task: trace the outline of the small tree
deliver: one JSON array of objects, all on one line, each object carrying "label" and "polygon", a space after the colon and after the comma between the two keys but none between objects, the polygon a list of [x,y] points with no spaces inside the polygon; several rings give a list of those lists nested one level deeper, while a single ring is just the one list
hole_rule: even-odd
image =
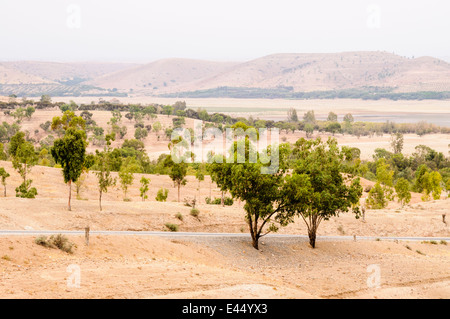
[{"label": "small tree", "polygon": [[172,106],[168,105],[164,106],[163,107],[163,114],[166,114],[169,118],[169,114],[170,116],[173,112],[174,108]]},{"label": "small tree", "polygon": [[403,149],[404,141],[404,135],[398,132],[391,136],[391,145],[394,153],[397,154],[401,153]]},{"label": "small tree", "polygon": [[294,122],[294,123],[298,122],[298,117],[297,112],[294,108],[290,108],[288,111],[288,121],[290,122]]},{"label": "small tree", "polygon": [[329,112],[327,119],[327,121],[332,122],[337,122],[338,118],[337,114],[333,112]]},{"label": "small tree", "polygon": [[196,175],[195,176],[198,181],[198,188],[200,188],[200,182],[203,181],[204,181],[205,177],[202,170],[200,168],[196,171]]},{"label": "small tree", "polygon": [[175,163],[172,159],[171,156],[167,156],[164,162],[164,166],[166,167],[170,167],[170,171],[169,175],[172,180],[176,185],[178,190],[178,202],[180,202],[181,194],[180,195],[181,186],[182,186],[186,185],[187,181],[185,177],[186,177],[187,173],[187,164],[183,162],[179,163]]},{"label": "small tree", "polygon": [[140,190],[140,195],[142,199],[142,201],[145,201],[148,197],[147,193],[149,189],[149,187],[150,179],[148,179],[144,177],[142,177],[140,181],[141,185]]},{"label": "small tree", "polygon": [[153,126],[153,130],[157,135],[160,130],[161,132],[162,127],[161,123],[158,121],[154,123]]},{"label": "small tree", "polygon": [[72,182],[76,182],[82,173],[85,165],[86,148],[87,146],[85,131],[69,127],[65,132],[64,138],[55,140],[51,153],[56,163],[61,165],[63,172],[64,182],[69,185],[69,189],[68,210],[71,211],[71,204]]},{"label": "small tree", "polygon": [[97,152],[97,167],[98,171],[95,173],[98,179],[99,193],[99,203],[100,211],[102,211],[102,194],[107,192],[109,187],[116,185],[116,178],[111,177],[111,155],[110,157],[111,150],[110,146],[112,141],[114,140],[114,135],[107,135],[106,139],[107,143],[107,146],[103,152]]},{"label": "small tree", "polygon": [[133,172],[127,167],[122,167],[118,174],[119,175],[119,179],[121,186],[121,187],[124,192],[124,200],[127,200],[127,195],[128,187],[133,183],[134,177]]},{"label": "small tree", "polygon": [[164,188],[162,188],[158,190],[157,195],[155,199],[160,202],[164,202],[166,201],[168,196],[169,190]]},{"label": "small tree", "polygon": [[431,172],[426,172],[423,177],[422,180],[423,193],[422,200],[427,202],[430,198],[430,194],[434,200],[439,200],[442,192],[441,181],[442,183],[442,177],[439,172],[435,171]]},{"label": "small tree", "polygon": [[395,186],[395,190],[397,195],[398,201],[401,203],[402,207],[409,203],[411,199],[411,192],[409,191],[410,185],[408,181],[404,178],[400,178],[397,182]]},{"label": "small tree", "polygon": [[32,167],[36,164],[38,158],[35,152],[34,147],[31,143],[25,140],[25,133],[19,131],[12,137],[9,146],[9,153],[13,159],[12,162],[13,166],[19,173],[23,179],[23,183],[16,189],[16,196],[26,198],[34,198],[37,194],[36,188],[31,188],[32,180],[28,180],[27,177],[30,172]]},{"label": "small tree", "polygon": [[377,162],[377,171],[376,169],[377,182],[374,186],[369,193],[367,201],[368,206],[374,209],[381,209],[386,207],[389,201],[394,199],[393,192],[393,178],[394,172],[389,169],[389,165],[386,163],[384,158],[380,158]]},{"label": "small tree", "polygon": [[0,174],[1,182],[4,188],[4,197],[6,197],[6,179],[11,176],[10,175],[10,174],[6,172],[6,170],[2,167],[0,167]]}]

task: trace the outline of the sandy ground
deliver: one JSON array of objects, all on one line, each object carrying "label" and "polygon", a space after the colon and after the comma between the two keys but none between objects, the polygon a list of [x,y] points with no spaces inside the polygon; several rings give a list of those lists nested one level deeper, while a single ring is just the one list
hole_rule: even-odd
[{"label": "sandy ground", "polygon": [[[87,248],[84,243],[84,236],[68,236],[76,245],[73,254],[38,246],[32,236],[0,236],[0,298],[450,298],[450,247],[442,243],[367,241],[318,241],[316,249],[311,248],[305,239],[262,238],[259,252],[251,247],[250,238],[166,238],[135,236],[108,236],[93,235]],[[106,194],[101,213],[98,208],[97,191],[93,174],[88,179],[78,201],[73,193],[72,211],[67,211],[67,187],[64,183],[59,169],[34,166],[31,176],[39,193],[37,199],[20,199],[13,197],[13,189],[20,183],[20,179],[7,162],[0,162],[12,175],[8,182],[8,197],[0,197],[0,229],[33,230],[79,230],[88,225],[94,230],[166,230],[164,223],[178,223],[180,231],[201,232],[247,232],[242,205],[236,203],[230,207],[206,205],[202,199],[209,194],[209,180],[202,182],[199,190],[197,181],[191,176],[182,191],[182,198],[196,196],[199,200],[200,217],[196,218],[189,215],[190,208],[176,201],[176,191],[168,177],[152,175],[149,201],[141,202],[138,192],[138,176],[129,192],[131,202],[124,202],[121,189],[113,188]],[[442,214],[449,214],[449,199],[422,203],[419,194],[413,194],[413,203],[403,209],[395,202],[384,210],[366,212],[365,221],[357,220],[348,213],[322,223],[318,235],[395,236],[429,236],[450,237],[449,227],[442,222]],[[300,219],[279,232],[285,234],[306,234],[306,228]],[[77,288],[66,285],[71,279],[70,264],[80,268],[81,286]],[[155,202],[156,191],[160,186],[170,187],[169,201],[165,203]],[[380,270],[380,287],[368,286],[372,274],[372,266]],[[219,198],[220,191],[212,184],[212,195]],[[179,211],[183,216],[183,222],[174,216]]]},{"label": "sandy ground", "polygon": [[[254,250],[246,239],[220,240],[215,239],[177,240],[143,237],[92,236],[89,247],[84,245],[83,238],[70,236],[77,246],[74,255],[36,245],[33,237],[0,237],[0,298],[7,298],[448,298],[450,294],[449,247],[441,244],[377,242],[322,242],[313,251],[305,241],[279,240],[267,238],[259,251]],[[379,288],[376,281],[372,281],[373,272],[371,267],[375,267],[379,273]],[[76,274],[80,276],[79,287],[73,286]]]},{"label": "sandy ground", "polygon": [[[77,246],[73,255],[36,245],[33,237],[0,236],[0,298],[450,298],[449,248],[445,244],[436,244],[374,241],[368,242],[320,241],[316,249],[311,249],[306,241],[265,238],[259,251],[252,249],[249,238],[241,238],[229,240],[188,238],[173,240],[153,237],[111,236],[92,236],[90,246],[86,247],[82,236],[68,236]],[[60,169],[36,166],[32,170],[30,177],[38,191],[37,199],[19,199],[14,197],[14,190],[21,182],[19,175],[13,170],[10,162],[0,162],[12,176],[7,181],[7,198],[0,197],[0,230],[80,230],[89,225],[92,230],[167,230],[165,223],[178,224],[180,231],[248,233],[242,204],[237,202],[231,207],[207,205],[204,200],[206,196],[220,197],[220,192],[207,175],[201,184],[192,176],[187,176],[188,184],[181,189],[181,200],[197,198],[200,214],[198,218],[189,215],[190,208],[177,201],[177,192],[168,176],[147,175],[151,180],[148,201],[142,202],[139,196],[139,181],[142,174],[135,174],[134,182],[128,192],[129,202],[123,202],[123,191],[117,186],[111,188],[103,197],[103,211],[99,211],[96,177],[90,172],[77,200],[73,189],[72,211],[67,211],[68,186],[64,184]],[[355,219],[349,212],[321,224],[317,235],[402,236],[450,237],[449,225],[442,223],[442,215],[450,212],[448,199],[422,203],[419,194],[413,194],[412,204],[403,208],[393,201],[385,210],[367,210],[365,221]],[[360,147],[363,158],[370,158],[375,148],[382,147],[389,149],[389,136],[368,138],[336,135],[340,144]],[[414,135],[405,135],[405,154],[411,154],[418,143],[448,153],[449,135],[428,135],[421,138]],[[153,159],[167,151],[167,141],[152,133],[145,141],[147,151]],[[60,111],[37,111],[31,121],[24,121],[23,127],[31,132],[41,124],[53,116],[60,115]],[[81,288],[67,287],[68,265],[78,265],[81,271]],[[369,265],[378,265],[381,272],[381,288],[368,287],[367,280],[371,274],[368,270]],[[306,234],[306,228],[301,219],[279,231],[283,234]],[[105,127],[111,113],[94,111],[94,121]],[[164,203],[155,201],[156,191],[162,187],[169,189],[168,201]],[[280,138],[292,142],[303,136],[300,131],[293,134],[281,134]],[[128,139],[134,134],[133,122],[123,119],[128,128]],[[164,126],[171,124],[171,117],[157,116]],[[183,215],[182,221],[174,217],[178,212]],[[363,180],[364,186],[372,183]],[[191,120],[187,119],[187,125],[192,125]],[[5,120],[1,112],[0,120]]]}]

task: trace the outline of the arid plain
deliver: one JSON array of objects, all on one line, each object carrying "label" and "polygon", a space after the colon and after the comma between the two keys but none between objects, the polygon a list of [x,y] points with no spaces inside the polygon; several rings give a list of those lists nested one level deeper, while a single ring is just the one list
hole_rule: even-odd
[{"label": "arid plain", "polygon": [[[233,206],[207,205],[203,199],[208,196],[219,197],[220,191],[207,176],[201,184],[192,176],[188,176],[188,184],[181,189],[182,198],[198,199],[199,218],[188,215],[190,208],[176,201],[176,190],[168,176],[148,175],[150,182],[149,200],[142,202],[139,196],[139,181],[141,174],[135,174],[134,182],[129,191],[130,202],[123,202],[123,193],[117,186],[104,195],[103,211],[99,211],[96,177],[90,172],[79,198],[72,201],[73,211],[67,211],[68,186],[64,184],[60,169],[37,166],[33,168],[30,176],[39,193],[36,199],[19,199],[14,197],[14,188],[20,184],[20,176],[13,170],[10,162],[0,162],[11,174],[7,187],[7,198],[0,197],[0,230],[83,230],[87,226],[96,231],[166,231],[165,223],[179,224],[179,232],[236,233],[245,237],[164,237],[129,235],[91,235],[90,245],[86,248],[83,235],[68,235],[76,245],[73,255],[34,244],[35,236],[0,236],[0,298],[275,298],[447,298],[450,294],[450,250],[446,242],[398,241],[376,240],[382,237],[450,237],[449,227],[442,220],[442,215],[450,212],[449,200],[444,197],[437,201],[421,202],[419,194],[414,194],[411,204],[403,209],[394,201],[385,210],[367,210],[365,221],[355,219],[349,212],[323,222],[318,232],[318,236],[356,236],[356,240],[336,240],[318,239],[317,249],[312,249],[305,238],[271,237],[264,238],[259,252],[252,248],[246,225],[242,203],[235,202]],[[374,149],[378,147],[389,149],[390,136],[358,138],[336,134],[339,144],[356,146],[362,150],[362,158],[370,159]],[[416,145],[423,144],[447,154],[450,141],[449,135],[406,135],[404,152],[411,155]],[[167,151],[167,140],[151,132],[145,141],[146,149],[152,159]],[[37,110],[30,121],[23,121],[23,128],[32,132],[42,123],[60,114],[60,110],[48,111]],[[79,265],[81,272],[81,288],[67,287],[68,265]],[[279,234],[306,235],[306,228],[301,219],[281,230]],[[381,271],[381,285],[378,289],[368,285],[370,265],[377,265]],[[93,119],[105,128],[111,112],[93,111]],[[161,186],[169,189],[168,201],[164,203],[155,201],[156,192]],[[321,112],[335,111],[341,116],[346,110],[343,101],[338,101],[333,107],[323,108]],[[309,110],[322,101],[288,101]],[[426,102],[412,102],[405,112],[423,111]],[[304,136],[304,131],[280,135],[290,142]],[[431,102],[430,113],[445,111],[445,106],[439,102]],[[161,115],[146,124],[158,120],[164,125],[171,125],[171,117]],[[123,119],[128,128],[127,138],[132,138],[134,131],[133,122]],[[378,108],[361,101],[362,109],[382,111]],[[201,107],[193,102],[188,101],[188,107]],[[362,240],[360,236],[372,236],[373,240]],[[178,212],[183,216],[183,222],[175,217]],[[373,182],[362,180],[364,187]],[[0,121],[9,120],[1,113]],[[187,119],[186,126],[192,125],[192,120]]]}]

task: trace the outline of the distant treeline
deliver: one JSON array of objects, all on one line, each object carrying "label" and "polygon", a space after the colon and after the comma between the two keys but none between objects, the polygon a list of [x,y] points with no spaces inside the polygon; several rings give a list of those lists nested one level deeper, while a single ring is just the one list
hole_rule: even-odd
[{"label": "distant treeline", "polygon": [[450,99],[450,91],[437,92],[431,91],[425,91],[401,93],[396,93],[393,88],[378,88],[374,87],[359,89],[351,89],[305,92],[295,92],[293,87],[282,86],[275,88],[257,88],[225,87],[188,92],[165,94],[160,95],[161,97],[178,98],[231,98],[254,99],[352,99],[375,100],[385,99],[394,100],[445,100]]},{"label": "distant treeline", "polygon": [[[222,130],[240,122],[258,129],[263,128],[276,128],[287,134],[302,131],[306,132],[307,137],[311,137],[315,132],[337,134],[349,134],[359,137],[398,133],[404,134],[409,133],[416,134],[420,136],[433,133],[450,134],[450,127],[443,127],[422,121],[417,123],[397,123],[389,121],[384,122],[363,122],[355,121],[351,113],[345,114],[343,121],[339,122],[337,114],[330,112],[326,120],[317,120],[312,110],[304,113],[302,119],[294,109],[290,109],[284,121],[263,120],[251,117],[235,117],[222,113],[209,113],[201,108],[194,110],[187,107],[185,102],[179,101],[171,105],[165,105],[151,104],[147,105],[135,104],[122,104],[119,100],[92,102],[88,104],[78,104],[72,101],[68,103],[60,102],[54,103],[49,96],[42,96],[39,101],[11,98],[9,102],[0,102],[0,107],[5,115],[13,117],[17,122],[11,125],[6,122],[0,123],[0,142],[7,142],[18,131],[20,123],[25,119],[30,119],[33,115],[35,109],[59,109],[63,112],[68,111],[82,111],[82,116],[87,122],[87,126],[93,131],[102,131],[92,120],[92,114],[88,111],[105,111],[125,113],[125,118],[135,122],[135,127],[140,127],[140,131],[145,132],[146,127],[141,120],[155,118],[158,114],[172,116],[173,126],[165,128],[164,135],[169,138],[174,128],[184,126],[186,118],[201,120],[205,123],[205,128],[216,127]],[[121,136],[126,134],[126,127],[119,127],[114,124],[111,129]],[[49,126],[48,123],[41,123],[41,128]]]}]

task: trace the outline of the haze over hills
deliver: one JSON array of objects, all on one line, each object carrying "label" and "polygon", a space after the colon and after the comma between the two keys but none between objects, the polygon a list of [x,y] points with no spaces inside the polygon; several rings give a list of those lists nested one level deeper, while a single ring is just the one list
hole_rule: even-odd
[{"label": "haze over hills", "polygon": [[145,64],[107,63],[63,63],[41,62],[0,62],[0,94],[6,95],[11,94],[33,96],[44,94],[67,96],[98,95],[138,95],[152,96],[198,92],[210,90],[212,95],[216,94],[215,89],[226,87],[237,89],[270,90],[285,90],[289,92],[308,92],[340,90],[364,90],[368,88],[393,92],[419,92],[423,91],[442,92],[450,91],[450,64],[442,60],[430,57],[408,58],[385,52],[343,52],[345,53],[295,54],[275,54],[244,62],[220,62],[186,59],[165,59]]}]

